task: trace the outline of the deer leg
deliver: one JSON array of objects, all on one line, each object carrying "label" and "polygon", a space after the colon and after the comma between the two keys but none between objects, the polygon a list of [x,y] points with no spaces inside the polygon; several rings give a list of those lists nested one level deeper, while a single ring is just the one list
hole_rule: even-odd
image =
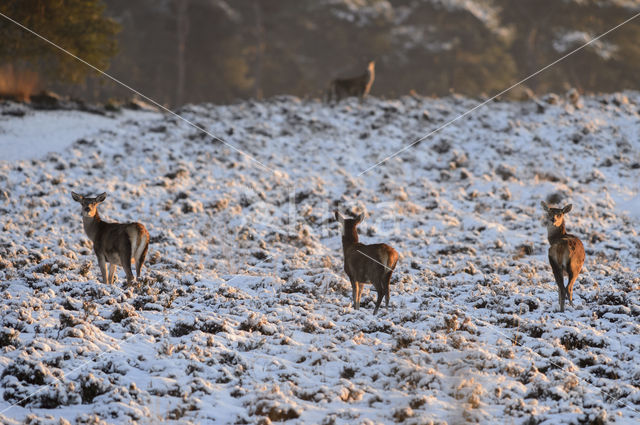
[{"label": "deer leg", "polygon": [[140,278],[141,269],[147,254],[148,248],[148,244],[147,244],[144,249],[142,253],[138,259],[136,259],[136,279]]},{"label": "deer leg", "polygon": [[108,273],[107,269],[106,260],[103,256],[99,255],[97,255],[97,256],[99,267],[101,271],[103,284],[108,284]]},{"label": "deer leg", "polygon": [[562,266],[558,264],[549,256],[549,259],[558,288],[559,301],[560,305],[560,311],[564,313],[564,306],[565,300],[566,290],[564,286],[564,279],[562,270]]},{"label": "deer leg", "polygon": [[124,269],[126,276],[127,281],[127,285],[131,285],[134,280],[134,277],[131,268],[132,248],[130,242],[123,247],[120,253],[120,258],[121,264]]},{"label": "deer leg", "polygon": [[568,299],[572,307],[574,306],[572,300],[573,290],[573,286],[578,277],[578,273],[573,270],[571,266],[568,269],[568,277],[569,279],[568,284],[566,288],[566,296]]},{"label": "deer leg", "polygon": [[385,296],[385,291],[384,287],[385,287],[383,282],[376,282],[375,286],[376,288],[377,294],[377,298],[376,303],[373,314],[375,315],[377,312],[384,296]]},{"label": "deer leg", "polygon": [[356,303],[357,301],[357,282],[353,279],[350,278],[352,289],[352,297],[353,307],[354,309],[358,309],[358,307]]},{"label": "deer leg", "polygon": [[127,281],[127,285],[131,285],[135,279],[131,269],[131,263],[129,262],[128,264],[124,265],[123,266],[126,276]]},{"label": "deer leg", "polygon": [[109,278],[108,276],[109,284],[112,285],[114,284],[115,278],[117,265],[115,264],[109,264]]},{"label": "deer leg", "polygon": [[359,309],[360,305],[360,302],[363,290],[364,284],[363,282],[357,282],[357,292],[356,309]]},{"label": "deer leg", "polygon": [[385,297],[386,307],[388,310],[389,305],[390,295],[390,281],[392,276],[392,272],[389,272],[386,277],[384,281]]}]

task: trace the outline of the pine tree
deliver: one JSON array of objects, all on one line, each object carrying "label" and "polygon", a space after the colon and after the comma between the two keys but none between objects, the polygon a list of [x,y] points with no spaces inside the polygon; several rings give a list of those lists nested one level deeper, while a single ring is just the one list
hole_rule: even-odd
[{"label": "pine tree", "polygon": [[[100,69],[107,69],[110,59],[117,51],[117,43],[115,36],[121,27],[113,20],[104,16],[105,7],[100,0],[4,0],[0,5],[0,11],[7,16]],[[19,75],[23,73],[37,74],[41,84],[47,85],[53,82],[65,82],[80,83],[92,71],[89,67],[4,18],[0,16],[0,63],[5,64],[0,71],[1,91],[11,93],[11,81],[7,81],[9,74]]]}]

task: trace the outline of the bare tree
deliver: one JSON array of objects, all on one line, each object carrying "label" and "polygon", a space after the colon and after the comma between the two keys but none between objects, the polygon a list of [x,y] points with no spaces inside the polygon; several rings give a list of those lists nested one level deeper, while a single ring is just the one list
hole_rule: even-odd
[{"label": "bare tree", "polygon": [[259,0],[254,0],[253,4],[256,24],[255,32],[256,36],[256,54],[255,77],[255,81],[254,85],[255,89],[255,95],[256,99],[263,99],[263,94],[262,84],[263,80],[263,72],[264,52],[266,47],[265,34],[265,29],[264,27],[262,9]]},{"label": "bare tree", "polygon": [[186,47],[189,30],[188,0],[177,0],[177,68],[178,73],[177,77],[176,94],[176,105],[182,105],[185,96],[186,70],[187,65],[186,60]]}]

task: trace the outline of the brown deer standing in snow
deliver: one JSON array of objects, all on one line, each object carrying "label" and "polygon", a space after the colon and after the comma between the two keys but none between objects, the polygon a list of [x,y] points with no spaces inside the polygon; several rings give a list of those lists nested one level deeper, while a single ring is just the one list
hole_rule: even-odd
[{"label": "brown deer standing in snow", "polygon": [[[546,219],[546,223],[550,247],[548,252],[549,260],[558,288],[560,309],[563,313],[565,300],[567,298],[573,308],[572,296],[573,292],[573,286],[582,268],[585,258],[585,253],[583,245],[579,238],[566,232],[565,225],[565,214],[571,211],[572,205],[570,204],[561,209],[555,208],[550,208],[543,200],[541,204],[547,214]],[[564,287],[564,274],[568,275],[568,285]]]},{"label": "brown deer standing in snow", "polygon": [[[94,198],[83,196],[72,192],[73,199],[82,205],[82,216],[85,233],[93,243],[94,249],[102,275],[104,284],[113,284],[117,265],[121,265],[124,269],[127,279],[127,284],[131,284],[134,279],[131,269],[132,258],[136,266],[136,277],[140,278],[140,272],[147,253],[149,241],[149,234],[144,225],[137,223],[114,223],[102,221],[97,210],[97,205],[106,199],[106,193],[101,194]],[[109,262],[109,269],[106,268]]]},{"label": "brown deer standing in snow", "polygon": [[352,78],[336,79],[331,82],[328,91],[328,100],[330,101],[334,100],[339,101],[342,99],[352,96],[356,96],[362,99],[368,95],[375,78],[375,62],[371,61],[368,65],[366,71],[361,75]]},{"label": "brown deer standing in snow", "polygon": [[344,269],[350,280],[352,288],[352,296],[355,309],[359,309],[364,282],[372,282],[377,292],[377,299],[374,312],[376,314],[382,301],[383,295],[386,299],[386,307],[389,307],[389,290],[390,280],[398,259],[398,253],[391,247],[385,244],[377,244],[367,245],[359,243],[356,226],[363,221],[363,213],[356,218],[345,219],[336,209],[335,214],[336,219],[343,227],[342,241],[344,258]]}]

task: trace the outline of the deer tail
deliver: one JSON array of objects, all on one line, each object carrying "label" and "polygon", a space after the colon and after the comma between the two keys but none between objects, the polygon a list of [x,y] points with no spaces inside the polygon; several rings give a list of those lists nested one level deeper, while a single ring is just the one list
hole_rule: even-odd
[{"label": "deer tail", "polygon": [[131,250],[132,256],[136,263],[139,262],[143,254],[146,250],[148,246],[149,240],[149,235],[146,229],[142,224],[138,223],[133,223],[130,229],[129,234],[131,245]]}]

